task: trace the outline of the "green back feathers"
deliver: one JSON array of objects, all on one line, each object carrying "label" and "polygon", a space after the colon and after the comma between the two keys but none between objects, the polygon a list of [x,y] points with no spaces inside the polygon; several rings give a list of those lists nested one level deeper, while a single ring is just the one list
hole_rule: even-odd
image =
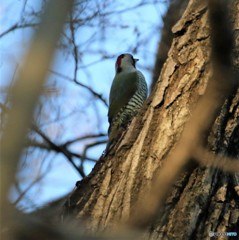
[{"label": "green back feathers", "polygon": [[112,84],[111,90],[110,93],[110,103],[108,115],[109,123],[111,123],[114,117],[115,117],[122,107],[126,106],[129,101],[133,96],[137,90],[138,82],[138,77],[137,72],[129,72],[125,73],[121,73],[116,75]]}]

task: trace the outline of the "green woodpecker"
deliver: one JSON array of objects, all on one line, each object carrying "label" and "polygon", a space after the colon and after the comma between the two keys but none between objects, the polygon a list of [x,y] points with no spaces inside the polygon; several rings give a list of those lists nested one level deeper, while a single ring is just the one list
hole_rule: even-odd
[{"label": "green woodpecker", "polygon": [[118,134],[121,129],[125,129],[131,121],[134,116],[138,113],[144,102],[146,100],[148,91],[147,86],[145,79],[143,75],[140,71],[136,69],[136,63],[139,59],[134,59],[131,54],[126,53],[119,55],[116,61],[115,66],[116,73],[111,87],[109,99],[109,103],[108,120],[110,125],[108,130],[109,140],[106,150],[108,150],[112,142],[112,140],[116,138]]}]

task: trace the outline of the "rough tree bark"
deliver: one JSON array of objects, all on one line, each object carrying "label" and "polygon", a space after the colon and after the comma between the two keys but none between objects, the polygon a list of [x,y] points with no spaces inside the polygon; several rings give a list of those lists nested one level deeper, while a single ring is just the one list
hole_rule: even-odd
[{"label": "rough tree bark", "polygon": [[157,81],[160,74],[162,68],[167,58],[169,49],[170,49],[172,43],[173,37],[172,28],[180,18],[185,10],[186,7],[188,2],[187,0],[170,0],[170,5],[166,14],[163,19],[164,23],[164,26],[161,33],[161,39],[157,50],[155,63],[154,67],[153,76],[151,87],[152,90]]},{"label": "rough tree bark", "polygon": [[[77,219],[86,220],[88,229],[93,232],[110,228],[118,222],[129,218],[141,191],[152,184],[154,173],[160,168],[171,151],[177,143],[179,139],[185,124],[189,119],[197,101],[204,93],[211,74],[210,55],[210,33],[208,17],[208,11],[205,1],[191,0],[180,21],[173,28],[174,38],[167,60],[151,95],[138,115],[113,150],[106,156],[102,156],[89,176],[83,180],[69,197],[64,207],[63,219],[72,216]],[[239,235],[239,196],[236,183],[233,179],[233,175],[221,170],[204,166],[194,166],[182,173],[170,191],[166,202],[157,215],[157,219],[152,222],[144,232],[144,239],[207,239],[209,231],[218,232],[236,231]],[[238,158],[239,154],[239,91],[237,85],[233,93],[225,102],[208,136],[207,145],[212,153],[221,153],[228,156]],[[233,59],[234,69],[238,72],[239,64],[239,31],[239,0],[230,1],[232,11],[231,16],[234,28],[235,46]]]}]

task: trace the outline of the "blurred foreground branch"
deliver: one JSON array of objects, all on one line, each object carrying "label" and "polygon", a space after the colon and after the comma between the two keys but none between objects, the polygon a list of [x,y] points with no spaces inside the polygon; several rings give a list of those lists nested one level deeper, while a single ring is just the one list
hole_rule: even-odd
[{"label": "blurred foreground branch", "polygon": [[7,199],[9,188],[13,183],[19,159],[23,150],[27,131],[31,123],[33,113],[42,89],[43,84],[47,77],[47,73],[50,65],[53,59],[56,44],[60,36],[67,15],[70,11],[73,5],[73,0],[63,0],[59,1],[50,1],[47,5],[39,28],[33,38],[27,54],[23,63],[18,77],[15,84],[9,92],[9,96],[11,108],[10,108],[6,123],[4,127],[1,142],[2,149],[1,164],[1,206],[4,211],[1,215],[6,225],[11,220],[11,214]]}]

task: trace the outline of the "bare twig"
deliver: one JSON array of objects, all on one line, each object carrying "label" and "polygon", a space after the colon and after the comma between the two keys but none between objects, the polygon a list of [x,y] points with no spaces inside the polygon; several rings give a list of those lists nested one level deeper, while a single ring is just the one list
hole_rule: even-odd
[{"label": "bare twig", "polygon": [[[48,140],[44,142],[40,142],[32,140],[33,139],[28,139],[26,145],[28,146],[40,148],[49,151],[54,151],[58,153],[67,154],[67,156],[65,157],[71,156],[71,158],[76,157],[80,160],[83,158],[87,160],[92,162],[96,162],[97,160],[93,158],[86,156],[83,157],[83,155],[69,151],[65,145],[58,145],[54,143],[42,132],[40,133],[42,134],[38,134],[42,137],[44,134],[44,139],[48,139]],[[53,144],[54,144],[54,148],[52,148],[52,145]],[[52,144],[49,144],[50,141]]]},{"label": "bare twig", "polygon": [[[104,134],[96,134],[88,135],[70,140],[62,144],[57,144],[52,142],[48,136],[41,131],[38,127],[33,124],[32,123],[31,130],[34,131],[42,137],[45,142],[42,142],[36,141],[32,139],[27,139],[26,144],[26,146],[30,146],[39,148],[44,149],[48,151],[54,151],[58,153],[62,153],[67,157],[68,161],[70,156],[70,160],[71,165],[73,162],[73,167],[76,168],[75,164],[72,160],[73,157],[78,157],[81,161],[82,159],[94,162],[98,161],[97,160],[93,158],[88,157],[85,153],[83,155],[76,153],[73,152],[67,149],[68,146],[77,142],[80,141],[92,138],[98,138],[103,136],[107,136]],[[10,110],[5,105],[0,102],[0,107],[4,113],[6,113]],[[107,140],[102,140],[104,141],[99,141],[92,145],[99,145],[107,142]],[[81,174],[78,168],[77,171]]]},{"label": "bare twig", "polygon": [[44,133],[37,128],[33,126],[34,130],[35,131],[43,138],[50,147],[50,149],[52,149],[58,152],[60,152],[64,154],[67,158],[68,160],[77,171],[83,178],[86,176],[84,172],[79,168],[77,166],[74,162],[72,156],[73,156],[71,152],[67,151],[69,150],[65,148],[61,148],[63,147],[57,145],[50,140]]},{"label": "bare twig", "polygon": [[65,75],[52,70],[49,70],[51,73],[64,79],[71,81],[73,83],[75,83],[80,86],[86,89],[93,94],[93,96],[97,97],[99,99],[103,102],[106,107],[108,107],[107,101],[102,97],[103,96],[92,89],[92,88],[81,83],[77,80],[75,80]]},{"label": "bare twig", "polygon": [[11,32],[15,31],[16,30],[26,28],[30,28],[35,27],[39,25],[39,23],[25,23],[21,24],[17,23],[13,25],[6,30],[4,32],[0,33],[0,38],[3,37]]},{"label": "bare twig", "polygon": [[15,205],[17,205],[26,194],[30,189],[40,181],[49,173],[49,169],[47,169],[44,173],[38,176],[30,183],[28,187],[27,187],[22,191],[20,193],[18,197],[13,203]]},{"label": "bare twig", "polygon": [[75,29],[74,24],[73,13],[71,13],[70,21],[69,25],[70,25],[71,38],[71,42],[73,46],[73,55],[75,63],[74,74],[74,78],[73,78],[75,82],[77,82],[77,78],[78,64],[78,49],[75,38]]},{"label": "bare twig", "polygon": [[80,141],[88,139],[95,138],[104,137],[108,135],[101,133],[97,134],[93,134],[87,135],[73,139],[68,141],[61,145],[64,146],[68,146],[77,142]]},{"label": "bare twig", "polygon": [[87,156],[86,158],[87,154],[86,156],[88,150],[93,147],[103,144],[107,143],[107,140],[102,140],[104,141],[97,141],[86,145],[84,148],[81,160],[80,168],[83,170],[83,165],[84,167],[83,163],[84,165],[84,160],[87,160]]}]

